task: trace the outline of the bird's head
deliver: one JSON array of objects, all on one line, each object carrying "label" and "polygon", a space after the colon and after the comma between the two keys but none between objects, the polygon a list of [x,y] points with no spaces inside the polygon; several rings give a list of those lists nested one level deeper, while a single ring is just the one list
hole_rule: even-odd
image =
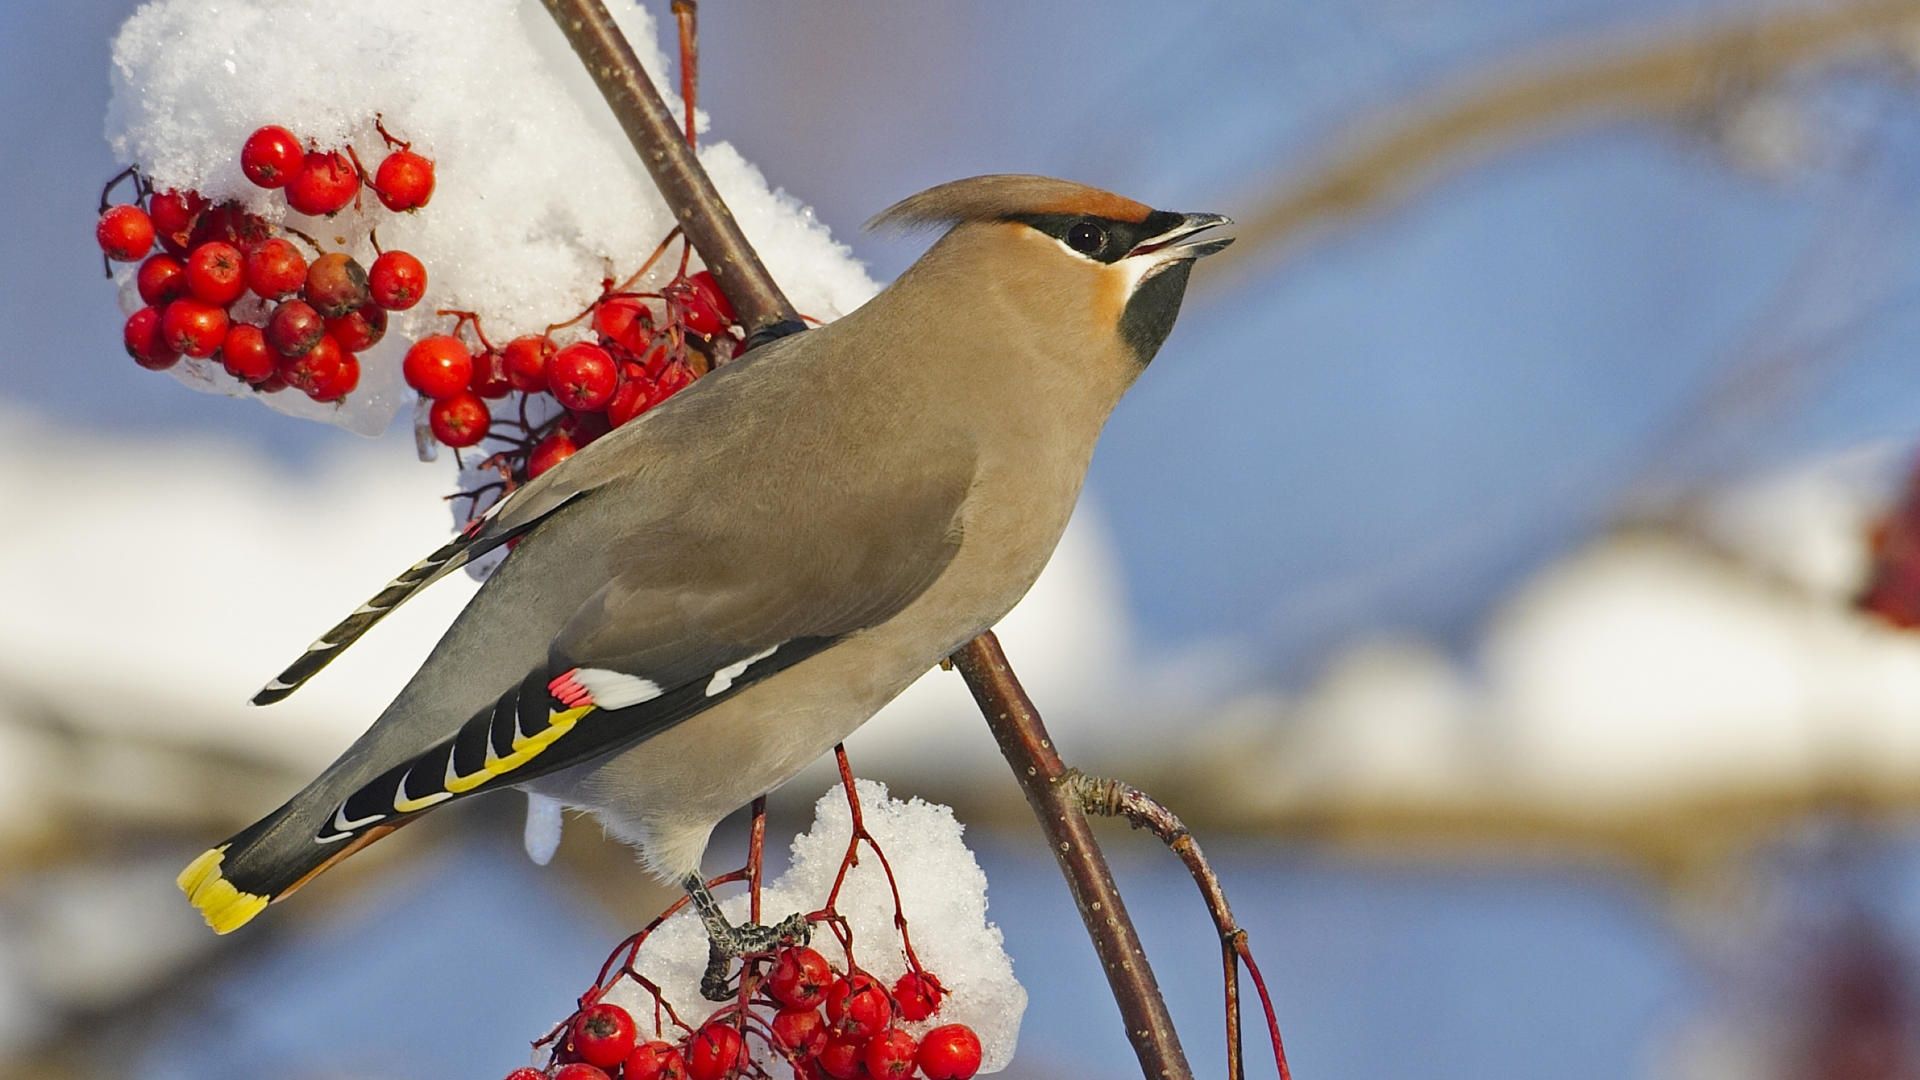
[{"label": "bird's head", "polygon": [[935,266],[944,281],[974,281],[1001,292],[1031,317],[1068,335],[1091,334],[1098,344],[1116,343],[1122,356],[1143,368],[1163,344],[1178,314],[1194,261],[1227,248],[1233,239],[1205,237],[1207,230],[1232,222],[1220,214],[1165,211],[1080,183],[1033,175],[983,175],[943,184],[906,199],[873,218],[868,228],[950,228],[948,236],[921,261]]}]

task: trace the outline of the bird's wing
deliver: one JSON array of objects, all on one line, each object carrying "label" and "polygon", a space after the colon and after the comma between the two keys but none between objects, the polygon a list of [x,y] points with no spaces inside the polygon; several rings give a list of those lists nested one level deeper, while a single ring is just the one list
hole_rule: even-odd
[{"label": "bird's wing", "polygon": [[582,606],[551,643],[548,661],[449,736],[356,789],[340,803],[315,842],[340,845],[369,830],[389,828],[408,816],[503,780],[519,783],[638,743],[904,609],[943,573],[960,544],[960,514],[972,473],[956,469],[877,514],[825,515],[805,533],[776,532],[744,515],[730,536],[708,536],[695,543],[644,545],[644,554]]}]

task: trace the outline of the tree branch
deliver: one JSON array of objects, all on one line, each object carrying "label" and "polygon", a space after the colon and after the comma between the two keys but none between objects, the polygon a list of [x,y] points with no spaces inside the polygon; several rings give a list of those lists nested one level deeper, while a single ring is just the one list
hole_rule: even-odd
[{"label": "tree branch", "polygon": [[771,277],[687,143],[682,132],[614,20],[599,0],[542,0],[597,85],[683,231],[734,306],[750,336],[776,323],[799,320],[799,315]]},{"label": "tree branch", "polygon": [[1041,826],[1092,939],[1146,1078],[1192,1077],[1163,998],[1109,868],[1062,762],[1038,713],[1014,673],[995,635],[990,630],[967,644],[951,658],[968,685]]},{"label": "tree branch", "polygon": [[[952,658],[965,678],[1049,839],[1106,972],[1145,1076],[1153,1080],[1189,1080],[1192,1076],[1166,1006],[1107,865],[1083,813],[1063,781],[1067,774],[1036,709],[1022,690],[994,636],[989,631],[968,644]],[[798,315],[751,247],[673,121],[673,117],[600,0],[542,0],[592,76],[691,243],[717,277],[750,333]]]}]

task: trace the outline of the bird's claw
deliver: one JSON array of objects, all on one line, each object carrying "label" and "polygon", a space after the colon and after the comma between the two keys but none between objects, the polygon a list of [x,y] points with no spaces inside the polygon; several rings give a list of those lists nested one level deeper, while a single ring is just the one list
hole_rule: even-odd
[{"label": "bird's claw", "polygon": [[722,922],[717,926],[709,924],[709,960],[700,985],[702,996],[715,1003],[730,1000],[736,991],[730,976],[733,961],[747,955],[770,952],[784,945],[805,945],[810,941],[812,925],[804,914],[796,913],[773,925],[747,924],[736,926]]}]

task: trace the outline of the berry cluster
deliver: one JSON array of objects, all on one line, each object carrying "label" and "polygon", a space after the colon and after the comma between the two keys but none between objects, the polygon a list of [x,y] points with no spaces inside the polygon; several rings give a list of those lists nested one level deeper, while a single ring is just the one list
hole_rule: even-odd
[{"label": "berry cluster", "polygon": [[[123,327],[126,350],[144,367],[163,371],[186,357],[217,359],[233,378],[260,394],[293,386],[319,402],[340,402],[360,384],[360,353],[382,340],[390,314],[416,307],[428,285],[425,265],[406,251],[379,249],[370,267],[290,227],[276,226],[233,201],[214,204],[194,191],[155,191],[137,169],[126,170],[107,187],[132,179],[135,201],[102,207],[96,237],[108,260],[141,263],[134,277],[144,306]],[[464,493],[470,516],[608,432],[666,400],[717,364],[746,350],[732,306],[711,272],[688,272],[690,249],[682,242],[678,269],[662,287],[639,289],[676,237],[671,234],[626,281],[603,280],[598,298],[571,318],[495,347],[476,312],[439,311],[452,325],[413,342],[401,362],[404,380],[424,401],[422,436],[459,451],[493,440],[479,466],[493,478]],[[269,125],[252,132],[240,150],[240,168],[253,184],[282,194],[292,211],[324,217],[360,205],[367,190],[390,212],[411,212],[426,206],[435,188],[434,165],[376,121],[388,153],[370,174],[354,147],[314,149],[284,126]]]},{"label": "berry cluster", "polygon": [[980,1040],[969,1026],[954,1023],[936,1027],[918,1039],[897,1024],[925,1020],[938,1011],[945,990],[931,973],[910,970],[889,989],[863,971],[837,973],[821,953],[801,945],[780,950],[759,993],[742,1006],[729,1006],[678,1041],[642,1040],[628,1010],[605,1001],[585,1007],[569,1024],[552,1073],[529,1068],[512,1072],[506,1080],[719,1080],[760,1072],[747,1055],[746,1038],[758,1038],[806,1080],[905,1080],[918,1074],[929,1080],[969,1080],[983,1061]]},{"label": "berry cluster", "polygon": [[[734,309],[710,272],[680,272],[660,290],[640,292],[632,288],[656,263],[664,246],[623,286],[604,280],[601,297],[572,319],[497,346],[485,336],[478,316],[467,312],[445,312],[457,319],[450,331],[415,341],[402,362],[405,381],[428,401],[427,428],[437,442],[459,450],[492,438],[500,447],[481,463],[500,478],[491,486],[501,494],[549,469],[605,433],[628,422],[682,390],[719,361],[744,352],[744,340],[734,329]],[[561,345],[553,334],[583,324],[591,328],[589,337]],[[518,401],[498,410],[488,403],[518,393]],[[471,492],[478,513],[484,492]]]},{"label": "berry cluster", "polygon": [[[344,252],[329,252],[297,230],[277,228],[233,202],[214,204],[194,191],[155,191],[131,168],[107,186],[132,178],[135,202],[103,206],[95,236],[109,261],[141,262],[134,279],[144,305],[124,323],[124,346],[137,363],[154,371],[170,368],[184,356],[219,360],[229,376],[263,394],[293,386],[321,403],[342,401],[360,382],[358,354],[378,342],[386,331],[389,313],[417,305],[426,286],[426,270],[418,259],[403,251],[382,251],[369,270]],[[291,209],[310,215],[330,215],[357,203],[364,183],[390,211],[413,211],[428,203],[434,184],[432,163],[379,128],[391,151],[369,179],[351,145],[342,150],[307,150],[289,129],[271,124],[254,131],[240,151],[241,168],[249,180],[262,188],[282,190]],[[298,237],[314,255],[311,260],[288,236]]]}]

